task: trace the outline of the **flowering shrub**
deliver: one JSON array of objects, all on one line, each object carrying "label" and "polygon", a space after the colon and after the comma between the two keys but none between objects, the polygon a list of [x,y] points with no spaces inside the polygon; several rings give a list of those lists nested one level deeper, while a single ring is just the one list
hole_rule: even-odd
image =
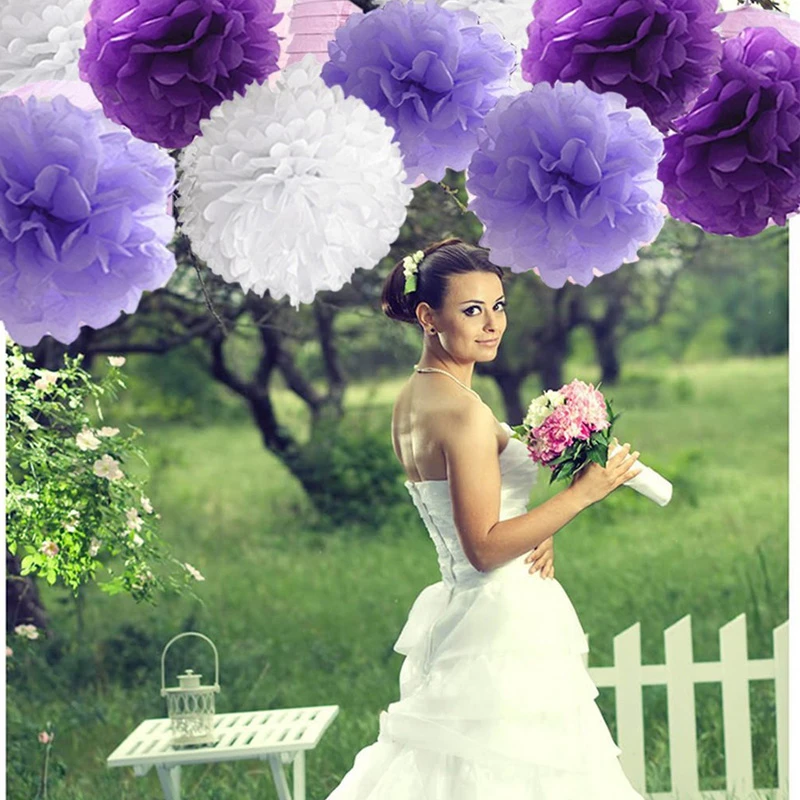
[{"label": "flowering shrub", "polygon": [[[109,357],[110,369],[98,383],[79,365],[83,357],[65,358],[65,367],[57,372],[32,367],[31,358],[9,339],[6,358],[7,426],[7,546],[12,554],[21,553],[21,574],[41,575],[52,585],[59,579],[75,593],[82,584],[95,580],[101,590],[111,595],[127,591],[135,600],[152,602],[156,593],[170,589],[181,592],[203,576],[193,567],[172,557],[157,531],[158,514],[144,491],[143,480],[131,471],[135,458],[148,465],[135,441],[143,432],[132,425],[128,434],[104,424],[100,400],[114,400],[118,389],[126,387],[120,372],[124,357]],[[91,397],[100,425],[93,425],[86,408]],[[109,576],[104,581],[95,577],[101,567]],[[167,566],[157,574],[156,563]]]}]

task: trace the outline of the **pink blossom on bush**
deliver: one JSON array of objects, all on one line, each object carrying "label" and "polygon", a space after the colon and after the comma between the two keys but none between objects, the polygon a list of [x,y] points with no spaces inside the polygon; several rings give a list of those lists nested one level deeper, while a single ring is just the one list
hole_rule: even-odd
[{"label": "pink blossom on bush", "polygon": [[54,542],[50,540],[46,540],[40,547],[40,551],[49,557],[54,557],[58,554],[59,550],[58,545]]}]

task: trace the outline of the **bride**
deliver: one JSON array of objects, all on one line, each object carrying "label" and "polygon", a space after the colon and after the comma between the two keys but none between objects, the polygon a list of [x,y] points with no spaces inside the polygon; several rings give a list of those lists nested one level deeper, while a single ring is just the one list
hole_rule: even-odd
[{"label": "bride", "polygon": [[[494,359],[507,326],[501,269],[488,260],[486,250],[449,238],[399,262],[385,281],[382,308],[391,319],[420,325],[425,335],[421,359],[397,398],[392,419],[393,447],[407,474],[406,487],[435,546],[442,580],[425,588],[416,598],[393,649],[405,656],[399,677],[400,698],[381,713],[379,739],[356,754],[353,765],[327,800],[641,800],[617,761],[620,753],[594,700],[599,693],[581,658],[588,651],[585,635],[570,599],[554,577],[552,537],[584,509],[602,499],[640,471],[627,443],[603,468],[593,462],[579,472],[568,487],[529,511],[526,506],[538,471],[523,442],[509,437],[510,425],[497,422],[491,410],[470,387],[474,364]],[[531,577],[538,567],[542,580]]]}]

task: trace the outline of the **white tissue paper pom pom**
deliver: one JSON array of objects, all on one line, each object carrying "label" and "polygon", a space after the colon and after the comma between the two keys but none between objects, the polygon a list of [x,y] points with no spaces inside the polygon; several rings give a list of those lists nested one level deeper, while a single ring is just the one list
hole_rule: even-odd
[{"label": "white tissue paper pom pom", "polygon": [[311,54],[284,69],[274,83],[250,84],[244,96],[237,95],[213,108],[209,119],[201,121],[201,133],[180,155],[177,205],[181,224],[196,254],[218,275],[262,296],[267,290],[275,300],[288,295],[293,307],[312,302],[318,290],[340,290],[357,268],[372,268],[389,250],[405,220],[413,192],[404,182],[406,175],[394,130],[359,98],[345,96],[340,86],[328,87],[320,77],[321,63]]},{"label": "white tissue paper pom pom", "polygon": [[30,83],[53,80],[79,80],[78,67],[79,49],[85,45],[84,25],[91,0],[0,0],[0,93],[8,92]]},{"label": "white tissue paper pom pom", "polygon": [[517,54],[517,65],[510,77],[510,95],[531,89],[531,84],[522,77],[521,65],[522,51],[528,44],[527,27],[533,21],[532,4],[533,0],[440,0],[440,5],[449,10],[466,9],[476,14],[481,22],[493,24],[507,41],[514,46]]}]

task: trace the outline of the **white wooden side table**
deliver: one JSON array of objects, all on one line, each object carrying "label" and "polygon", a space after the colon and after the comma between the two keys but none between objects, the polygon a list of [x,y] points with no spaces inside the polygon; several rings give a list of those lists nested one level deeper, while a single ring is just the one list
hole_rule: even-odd
[{"label": "white wooden side table", "polygon": [[[269,760],[279,800],[305,800],[305,751],[314,749],[340,709],[337,705],[216,714],[214,726],[219,735],[218,743],[187,748],[173,748],[170,744],[170,723],[168,718],[144,720],[107,758],[107,767],[133,766],[135,776],[144,776],[152,766],[156,768],[166,800],[180,800],[180,766],[185,765],[249,759]],[[283,765],[292,762],[293,792],[289,788]]]}]

